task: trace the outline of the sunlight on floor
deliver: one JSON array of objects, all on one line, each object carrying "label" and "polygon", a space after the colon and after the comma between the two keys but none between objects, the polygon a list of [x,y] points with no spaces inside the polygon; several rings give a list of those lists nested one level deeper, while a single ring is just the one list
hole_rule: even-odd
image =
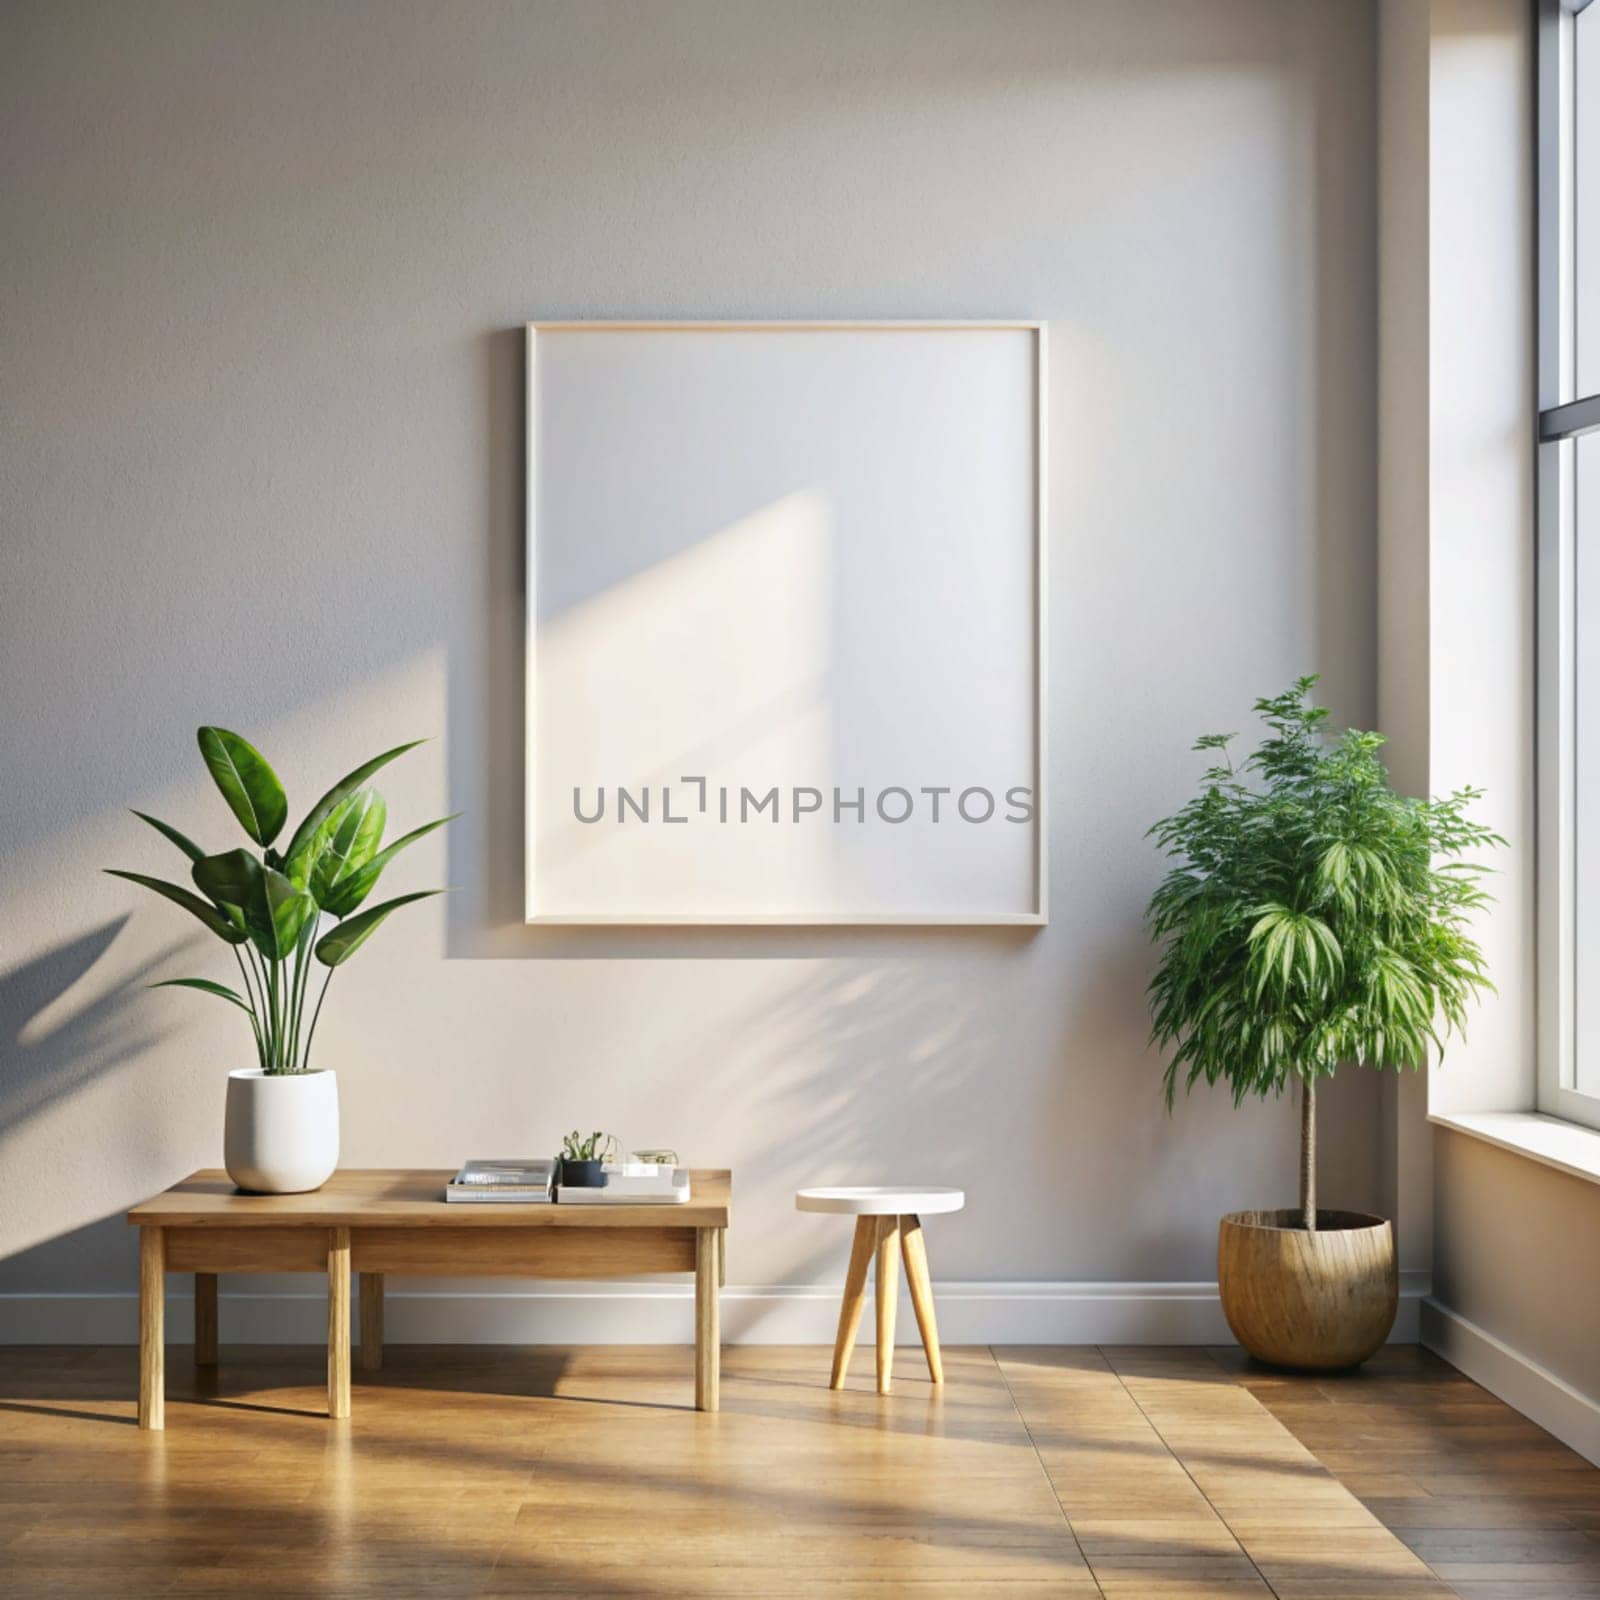
[{"label": "sunlight on floor", "polygon": [[133,1352],[123,1349],[8,1349],[0,1368],[0,1528],[10,1596],[81,1593],[283,1596],[612,1594],[621,1596],[780,1595],[964,1596],[1002,1585],[1007,1596],[1263,1596],[1387,1600],[1483,1593],[1522,1560],[1560,1595],[1600,1582],[1600,1473],[1431,1356],[1395,1347],[1360,1374],[1324,1380],[1267,1375],[1229,1352],[1166,1348],[947,1349],[949,1382],[935,1391],[914,1348],[902,1350],[892,1400],[873,1393],[868,1350],[843,1393],[826,1389],[826,1350],[735,1346],[726,1351],[721,1415],[686,1410],[687,1348],[395,1347],[360,1381],[354,1422],[329,1424],[315,1349],[226,1349],[217,1377],[203,1378],[173,1349],[167,1432],[141,1436],[132,1425]]}]

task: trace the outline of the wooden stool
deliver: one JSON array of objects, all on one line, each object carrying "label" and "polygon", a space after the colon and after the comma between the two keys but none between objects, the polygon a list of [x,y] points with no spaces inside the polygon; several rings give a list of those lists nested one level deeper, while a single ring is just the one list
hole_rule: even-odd
[{"label": "wooden stool", "polygon": [[890,1393],[897,1303],[897,1252],[903,1255],[907,1279],[932,1381],[942,1383],[943,1373],[926,1255],[919,1216],[956,1211],[964,1206],[964,1191],[952,1188],[841,1187],[803,1189],[796,1193],[797,1210],[855,1215],[855,1234],[844,1290],[829,1387],[842,1388],[864,1308],[868,1262],[876,1258],[877,1389],[880,1394]]}]

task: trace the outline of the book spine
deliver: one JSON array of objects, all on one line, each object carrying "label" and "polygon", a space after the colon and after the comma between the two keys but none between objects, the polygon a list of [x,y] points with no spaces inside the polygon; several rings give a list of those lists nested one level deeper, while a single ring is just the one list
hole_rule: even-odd
[{"label": "book spine", "polygon": [[550,1191],[540,1190],[514,1193],[474,1192],[463,1192],[447,1188],[445,1197],[447,1202],[462,1204],[507,1203],[546,1203],[551,1199]]}]

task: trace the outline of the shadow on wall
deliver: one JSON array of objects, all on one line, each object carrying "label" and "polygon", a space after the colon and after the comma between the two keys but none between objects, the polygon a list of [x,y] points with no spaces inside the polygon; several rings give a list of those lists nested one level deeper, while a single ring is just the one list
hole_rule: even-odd
[{"label": "shadow on wall", "polygon": [[[1000,1125],[1002,1119],[973,1116],[996,1053],[1017,1048],[1008,1030],[1017,1010],[1011,982],[1001,973],[974,998],[973,987],[946,984],[915,957],[863,966],[831,966],[763,1001],[758,1013],[729,1019],[729,1037],[765,1040],[769,1059],[756,1063],[725,1057],[717,1090],[739,1124],[766,1135],[745,1164],[762,1173],[767,1190],[784,1195],[801,1186],[835,1183],[962,1183],[1016,1144],[1016,1131]],[[952,1151],[949,1132],[964,1125],[970,1137]]]},{"label": "shadow on wall", "polygon": [[[170,1036],[170,1029],[149,1024],[150,1008],[142,1003],[143,988],[187,943],[181,939],[167,944],[89,1000],[74,1004],[66,998],[90,974],[130,919],[125,915],[109,920],[0,976],[0,1152],[22,1126],[80,1090],[124,1067]],[[64,1263],[88,1270],[95,1282],[130,1282],[134,1271],[127,1230],[119,1215],[93,1221],[0,1258],[0,1290],[22,1290],[59,1282]],[[72,1004],[58,1019],[50,1018],[54,1007]]]},{"label": "shadow on wall", "polygon": [[0,1142],[18,1126],[74,1090],[138,1056],[168,1035],[148,1022],[148,1009],[135,1003],[148,980],[186,943],[180,940],[166,945],[93,999],[79,1005],[57,1021],[34,1024],[90,972],[130,919],[124,914],[66,942],[0,976],[0,1039],[4,1040],[0,1072]]},{"label": "shadow on wall", "polygon": [[[702,1059],[706,1092],[752,1143],[740,1153],[744,1169],[761,1173],[760,1192],[747,1197],[733,1249],[736,1264],[759,1259],[767,1276],[786,1282],[837,1281],[849,1246],[849,1229],[836,1218],[795,1218],[790,1197],[797,1188],[836,1183],[950,1185],[968,1190],[967,1210],[938,1220],[939,1258],[967,1263],[958,1276],[1000,1279],[1053,1273],[1048,1260],[1065,1253],[1078,1276],[1109,1267],[1091,1261],[1093,1241],[1082,1238],[1064,1250],[1037,1240],[1005,1240],[1017,1179],[1049,1210],[1062,1169],[1058,1155],[1069,1128],[1075,1180],[1113,1184],[1115,1174],[1096,1167],[1126,1164],[1130,1139],[1139,1150],[1187,1145],[1200,1134],[1168,1125],[1151,1071],[1149,1115],[1138,1130],[1116,1123],[1122,1100],[1094,1092],[1100,1075],[1143,1046],[1143,943],[1110,941],[1094,969],[1061,979],[1059,1004],[1040,1013],[1025,1003],[1038,984],[1037,963],[1000,950],[901,956],[893,960],[822,965],[726,1021],[726,1037],[740,1046]],[[1153,1277],[1163,1251],[1173,1251],[1173,1217],[1154,1206],[1137,1252]],[[1021,1124],[992,1086],[1007,1082],[1015,1059],[1038,1061]],[[982,981],[970,982],[974,958],[986,967]],[[1062,1071],[1062,1060],[1076,1058],[1081,1072]]]},{"label": "shadow on wall", "polygon": [[[836,1282],[848,1249],[849,1230],[836,1218],[795,1218],[792,1191],[829,1183],[950,1185],[967,1189],[967,1208],[937,1221],[936,1272],[972,1279],[1188,1280],[1213,1249],[1217,1218],[1226,1211],[1263,1203],[1292,1203],[1295,1183],[1295,1107],[1292,1097],[1234,1105],[1202,1086],[1168,1113],[1161,1095],[1161,1062],[1148,1048],[1143,993],[1149,946],[1138,930],[1104,939],[1092,958],[1042,979],[1043,950],[909,953],[883,961],[820,963],[724,1019],[728,1049],[697,1053],[680,1072],[698,1071],[727,1125],[742,1129],[741,1167],[761,1175],[758,1191],[746,1194],[731,1251],[736,1281]],[[1339,1086],[1340,1117],[1330,1119],[1323,1150],[1329,1181],[1350,1204],[1367,1205],[1376,1197],[1369,1137],[1374,1075],[1351,1072]],[[1081,1197],[1118,1195],[1115,1229]],[[1248,1155],[1238,1166],[1216,1159],[1220,1140]],[[1029,1229],[1014,1228],[1019,1194],[1036,1219]],[[1163,1182],[1129,1185],[1129,1172],[1162,1173]],[[1016,1062],[1036,1063],[1018,1095]],[[1041,981],[1049,984],[1050,1004],[1035,1005]]]}]

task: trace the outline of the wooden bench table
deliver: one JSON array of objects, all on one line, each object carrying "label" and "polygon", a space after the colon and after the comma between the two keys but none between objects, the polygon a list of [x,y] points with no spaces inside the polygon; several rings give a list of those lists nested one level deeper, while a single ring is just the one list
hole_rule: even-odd
[{"label": "wooden bench table", "polygon": [[217,1362],[217,1275],[224,1272],[326,1272],[328,1283],[328,1386],[330,1418],[350,1416],[350,1278],[352,1270],[361,1274],[361,1343],[363,1367],[381,1366],[384,1277],[388,1274],[595,1278],[683,1272],[695,1275],[695,1408],[717,1411],[719,1376],[719,1290],[725,1271],[725,1234],[731,1211],[731,1174],[726,1170],[694,1169],[688,1203],[659,1205],[447,1204],[442,1195],[450,1170],[340,1170],[317,1192],[292,1195],[244,1195],[221,1170],[202,1170],[126,1214],[140,1230],[140,1428],[164,1427],[164,1297],[167,1272],[195,1274],[195,1360],[202,1366]]}]

